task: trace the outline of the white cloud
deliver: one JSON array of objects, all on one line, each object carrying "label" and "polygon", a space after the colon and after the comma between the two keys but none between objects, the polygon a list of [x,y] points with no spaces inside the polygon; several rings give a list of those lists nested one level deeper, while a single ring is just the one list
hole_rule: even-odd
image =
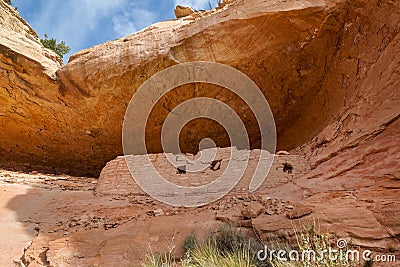
[{"label": "white cloud", "polygon": [[79,14],[83,12],[89,25],[88,26],[92,29],[96,27],[99,19],[103,17],[106,17],[119,9],[123,8],[125,4],[125,0],[115,0],[111,1],[107,0],[73,0],[73,5],[75,8],[75,12]]},{"label": "white cloud", "polygon": [[33,23],[36,29],[44,33],[48,33],[50,37],[55,37],[61,40],[65,40],[73,49],[78,47],[81,48],[88,40],[89,33],[97,27],[100,20],[109,16],[116,12],[123,7],[125,0],[115,0],[111,1],[105,0],[73,0],[69,1],[61,0],[49,1],[40,12]]},{"label": "white cloud", "polygon": [[129,21],[129,19],[123,16],[117,16],[113,18],[113,28],[115,33],[120,37],[125,36],[137,31],[137,29],[134,24],[133,22]]},{"label": "white cloud", "polygon": [[175,5],[188,6],[198,10],[203,9],[209,9],[210,6],[209,5],[211,2],[211,5],[215,6],[213,2],[216,2],[216,0],[174,0]]},{"label": "white cloud", "polygon": [[[62,0],[54,0],[50,1],[41,1],[41,8],[32,13],[32,19],[30,22],[42,37],[44,33],[59,40],[64,40],[71,48],[71,54],[95,44],[93,39],[106,41],[121,37],[135,32],[157,21],[157,14],[138,7],[139,0],[72,0],[68,1]],[[23,1],[21,1],[18,5],[23,5]]]},{"label": "white cloud", "polygon": [[123,14],[113,17],[114,30],[118,37],[126,36],[144,28],[156,22],[157,18],[156,14],[150,11],[135,8],[134,6],[127,7],[129,8],[124,9]]}]

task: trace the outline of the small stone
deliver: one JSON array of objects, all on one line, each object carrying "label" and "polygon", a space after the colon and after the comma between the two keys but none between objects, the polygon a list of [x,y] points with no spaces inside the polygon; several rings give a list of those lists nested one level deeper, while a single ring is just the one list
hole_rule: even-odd
[{"label": "small stone", "polygon": [[80,219],[82,221],[86,221],[90,219],[90,217],[86,214],[85,214],[81,216]]},{"label": "small stone", "polygon": [[216,215],[216,220],[222,221],[223,222],[228,223],[233,226],[237,227],[241,227],[252,228],[252,221],[250,220],[241,220],[243,219],[239,216],[236,216],[233,214],[228,213],[224,212],[218,212]]},{"label": "small stone", "polygon": [[190,15],[194,13],[194,10],[192,8],[188,7],[186,7],[178,5],[175,9],[174,12],[177,18],[182,18]]},{"label": "small stone", "polygon": [[268,215],[274,215],[275,214],[275,210],[274,212],[271,208],[267,208],[269,209],[266,209],[265,213]]},{"label": "small stone", "polygon": [[37,171],[33,171],[29,173],[32,175],[38,175],[38,172]]},{"label": "small stone", "polygon": [[287,213],[287,217],[291,219],[298,219],[308,215],[312,213],[313,211],[312,209],[306,206],[302,205],[296,205],[291,211]]},{"label": "small stone", "polygon": [[244,219],[247,219],[256,218],[261,214],[264,209],[264,208],[260,203],[256,202],[252,202],[251,204],[246,207],[244,207],[241,211],[241,213]]},{"label": "small stone", "polygon": [[110,230],[108,229],[113,228],[113,224],[105,224],[104,227],[105,230]]},{"label": "small stone", "polygon": [[278,156],[285,156],[290,155],[290,153],[286,151],[280,151],[275,154]]},{"label": "small stone", "polygon": [[262,201],[265,202],[271,201],[271,197],[267,196],[262,196]]},{"label": "small stone", "polygon": [[160,216],[164,215],[164,211],[161,209],[157,209],[153,211],[154,216]]}]

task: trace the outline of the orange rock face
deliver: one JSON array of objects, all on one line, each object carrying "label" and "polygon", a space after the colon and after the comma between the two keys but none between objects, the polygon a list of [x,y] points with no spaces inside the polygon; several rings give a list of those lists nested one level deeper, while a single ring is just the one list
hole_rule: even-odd
[{"label": "orange rock face", "polygon": [[[396,59],[396,34],[398,22],[395,5],[384,2],[378,5],[367,2],[360,8],[362,1],[319,1],[267,3],[263,1],[242,1],[212,13],[200,13],[190,21],[172,21],[159,23],[139,33],[80,52],[72,57],[67,65],[61,68],[54,53],[41,47],[29,27],[20,20],[17,14],[2,4],[3,22],[13,28],[1,31],[1,64],[3,72],[0,82],[3,90],[0,117],[2,127],[0,160],[3,165],[19,165],[28,163],[33,166],[42,166],[45,170],[97,176],[106,162],[122,154],[121,141],[121,127],[126,107],[137,88],[151,76],[164,68],[183,62],[198,61],[215,61],[235,67],[249,76],[260,88],[269,102],[276,120],[278,135],[278,149],[289,150],[304,144],[341,115],[342,107],[348,107],[359,100],[369,102],[361,97],[373,89],[377,92],[395,85],[386,78],[395,77]],[[147,126],[148,151],[156,153],[162,151],[159,136],[162,123],[171,109],[194,95],[212,97],[228,103],[242,118],[248,131],[252,148],[258,148],[260,136],[257,123],[250,109],[234,94],[215,86],[196,84],[178,88],[163,98],[154,109]],[[183,152],[197,152],[198,141],[206,136],[212,136],[219,147],[229,146],[229,141],[222,127],[210,121],[196,120],[183,130],[181,144]],[[389,117],[396,113],[396,90],[388,90],[390,95],[375,100],[391,107],[379,109]],[[369,117],[368,128],[381,123],[381,118]],[[345,122],[350,125],[357,115],[351,114]],[[382,68],[387,72],[385,77],[378,76]],[[390,57],[384,62],[383,55]],[[374,71],[376,76],[368,75]]]}]

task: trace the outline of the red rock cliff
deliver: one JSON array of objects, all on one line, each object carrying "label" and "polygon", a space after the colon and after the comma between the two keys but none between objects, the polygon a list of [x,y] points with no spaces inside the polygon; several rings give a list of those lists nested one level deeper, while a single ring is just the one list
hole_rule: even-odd
[{"label": "red rock cliff", "polygon": [[[2,130],[0,134],[0,162],[5,166],[40,166],[47,170],[83,175],[97,175],[105,163],[121,153],[121,126],[126,107],[137,88],[152,75],[165,68],[182,62],[199,61],[215,61],[230,65],[244,72],[259,86],[268,100],[274,113],[278,134],[278,148],[288,150],[296,148],[310,157],[316,166],[345,151],[381,134],[389,127],[397,129],[400,110],[399,89],[399,39],[400,5],[395,1],[340,0],[276,1],[242,0],[213,12],[197,13],[183,19],[158,23],[138,33],[82,51],[71,57],[70,62],[62,68],[56,55],[41,46],[35,33],[16,13],[1,1],[0,61],[1,77],[0,119]],[[253,149],[259,145],[258,126],[252,114],[235,95],[217,87],[206,85],[192,85],[179,88],[161,99],[148,122],[149,152],[161,152],[159,137],[160,124],[176,105],[193,96],[210,96],[228,103],[242,118],[248,130]],[[186,151],[196,151],[198,140],[213,135],[218,146],[230,145],[222,128],[209,121],[199,120],[185,128],[182,137],[182,148]]]}]

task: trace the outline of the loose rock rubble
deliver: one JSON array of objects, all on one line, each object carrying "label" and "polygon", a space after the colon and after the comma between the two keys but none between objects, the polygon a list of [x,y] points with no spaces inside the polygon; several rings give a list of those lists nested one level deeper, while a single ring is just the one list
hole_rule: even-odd
[{"label": "loose rock rubble", "polygon": [[54,233],[63,231],[65,235],[75,232],[84,230],[88,230],[100,228],[104,228],[104,230],[108,230],[113,228],[117,228],[119,226],[119,222],[107,218],[95,216],[90,216],[85,214],[80,217],[76,217],[66,221],[60,221],[56,224],[58,228],[53,229],[48,231],[48,233]]}]

